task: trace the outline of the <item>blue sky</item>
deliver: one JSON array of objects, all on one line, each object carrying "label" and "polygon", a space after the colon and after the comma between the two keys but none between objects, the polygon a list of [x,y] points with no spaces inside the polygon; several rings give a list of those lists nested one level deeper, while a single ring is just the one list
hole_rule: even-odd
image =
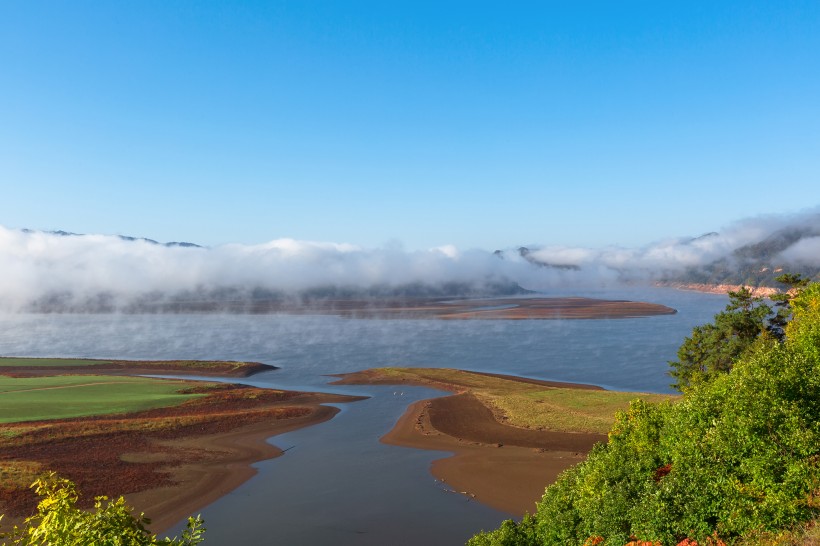
[{"label": "blue sky", "polygon": [[820,205],[820,2],[260,2],[44,2],[0,2],[0,226],[130,235],[215,245],[233,242],[252,244],[282,238],[422,249],[446,244],[490,250],[527,244],[637,247],[660,239],[716,231],[738,219],[800,211]]}]

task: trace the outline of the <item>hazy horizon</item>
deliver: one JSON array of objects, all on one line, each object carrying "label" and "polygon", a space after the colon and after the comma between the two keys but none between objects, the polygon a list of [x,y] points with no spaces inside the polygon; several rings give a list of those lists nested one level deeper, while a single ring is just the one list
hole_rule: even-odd
[{"label": "hazy horizon", "polygon": [[774,265],[785,263],[820,267],[820,213],[815,209],[796,214],[749,218],[729,224],[722,231],[703,236],[670,238],[637,248],[617,247],[586,248],[553,244],[529,246],[525,257],[517,245],[493,251],[446,246],[423,250],[407,250],[398,245],[370,248],[347,243],[300,241],[282,238],[257,245],[228,244],[214,247],[168,246],[145,240],[98,234],[72,235],[0,227],[0,308],[16,311],[55,296],[76,304],[102,296],[123,303],[146,297],[161,299],[185,294],[203,297],[223,289],[237,290],[246,297],[255,289],[290,294],[331,287],[359,290],[392,289],[415,285],[437,286],[454,285],[482,291],[488,287],[516,285],[528,290],[613,288],[625,283],[652,281],[724,259],[733,260],[735,250],[793,230],[804,235],[777,254],[766,257]]}]

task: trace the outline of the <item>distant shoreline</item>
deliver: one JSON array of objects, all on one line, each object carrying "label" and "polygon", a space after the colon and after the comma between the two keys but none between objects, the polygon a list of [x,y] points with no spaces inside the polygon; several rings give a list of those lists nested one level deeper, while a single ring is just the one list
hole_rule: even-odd
[{"label": "distant shoreline", "polygon": [[766,298],[781,291],[779,289],[764,286],[758,287],[751,287],[740,284],[720,284],[698,283],[668,282],[666,281],[657,281],[654,286],[705,293],[726,295],[729,291],[737,291],[744,287],[748,288],[754,297],[761,297]]},{"label": "distant shoreline", "polygon": [[238,314],[329,315],[352,319],[431,319],[454,320],[539,320],[562,319],[611,319],[643,317],[674,314],[677,310],[660,304],[623,300],[611,300],[577,297],[518,296],[514,297],[452,297],[329,298],[303,301],[283,299],[279,300],[197,301],[140,304],[125,310],[84,308],[78,310],[45,308],[37,312],[46,314],[62,312],[148,314],[159,313],[185,313],[208,314],[215,313]]}]

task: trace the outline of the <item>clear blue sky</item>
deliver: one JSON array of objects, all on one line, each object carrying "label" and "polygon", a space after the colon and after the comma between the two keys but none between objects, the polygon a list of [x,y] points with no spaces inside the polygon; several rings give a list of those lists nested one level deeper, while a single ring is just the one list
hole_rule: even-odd
[{"label": "clear blue sky", "polygon": [[231,242],[257,243],[283,237],[374,246],[401,242],[408,250],[443,245],[491,250],[524,244],[609,245],[639,246],[668,236],[699,235],[745,217],[802,210],[820,204],[820,1],[722,2],[340,2],[50,1],[10,0],[0,3],[0,226],[120,234],[214,245]]}]

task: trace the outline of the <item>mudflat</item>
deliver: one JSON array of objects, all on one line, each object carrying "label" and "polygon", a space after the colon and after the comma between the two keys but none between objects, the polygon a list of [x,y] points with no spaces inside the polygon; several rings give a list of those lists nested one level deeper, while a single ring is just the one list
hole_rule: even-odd
[{"label": "mudflat", "polygon": [[[42,472],[54,471],[76,483],[86,505],[92,505],[94,496],[105,495],[113,497],[125,495],[130,504],[153,520],[152,531],[160,533],[241,484],[256,472],[250,465],[257,461],[281,455],[282,451],[266,443],[271,436],[328,420],[337,413],[339,409],[321,404],[356,401],[361,397],[264,389],[234,384],[186,382],[184,392],[194,395],[183,403],[128,413],[87,416],[80,418],[25,420],[3,424],[0,439],[0,466],[3,480],[0,484],[0,513],[5,514],[4,527],[16,523],[34,510],[37,500],[28,486]],[[16,375],[41,377],[47,366],[57,373],[98,375],[101,368],[95,364],[62,362],[40,363],[27,373],[16,362],[4,370]],[[163,373],[161,367],[152,363],[134,363],[132,370],[151,369],[152,373]],[[173,364],[165,373],[178,373],[179,366]],[[185,367],[194,370],[196,365],[188,361]]]},{"label": "mudflat", "polygon": [[248,302],[190,302],[166,304],[156,310],[167,312],[218,312],[248,314],[314,314],[337,315],[349,318],[363,318],[444,319],[448,320],[469,319],[508,320],[557,319],[602,319],[629,318],[673,314],[676,310],[660,304],[622,300],[607,300],[577,297],[528,297],[472,298],[389,297],[368,299],[346,298],[320,298],[304,301],[278,300],[264,300]]},{"label": "mudflat", "polygon": [[[391,431],[380,440],[384,443],[421,449],[449,451],[454,455],[433,462],[431,469],[433,475],[453,491],[515,516],[535,511],[535,504],[543,495],[545,489],[563,471],[581,461],[596,443],[608,441],[604,432],[616,411],[609,406],[602,410],[608,417],[603,425],[578,413],[575,419],[558,423],[553,427],[531,424],[524,411],[517,415],[506,415],[493,400],[498,398],[509,399],[521,395],[538,403],[538,389],[553,390],[565,396],[567,392],[588,393],[595,396],[596,405],[611,394],[616,405],[626,407],[629,397],[638,393],[611,393],[598,387],[460,370],[405,368],[386,368],[341,375],[340,384],[410,384],[435,388],[455,393],[449,396],[420,401],[410,405]],[[570,413],[575,410],[558,408]]]}]

